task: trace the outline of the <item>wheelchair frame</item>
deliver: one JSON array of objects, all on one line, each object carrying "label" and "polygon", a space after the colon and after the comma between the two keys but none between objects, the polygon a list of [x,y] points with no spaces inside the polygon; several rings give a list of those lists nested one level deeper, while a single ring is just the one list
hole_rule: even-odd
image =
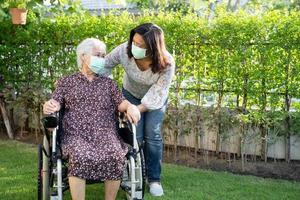
[{"label": "wheelchair frame", "polygon": [[[48,128],[45,122],[43,123],[45,131],[43,140],[43,144],[38,145],[38,200],[63,200],[63,193],[69,189],[67,173],[67,160],[64,160],[62,156],[62,152],[60,144],[60,137],[62,133],[62,119],[59,117],[54,128],[51,135],[47,129]],[[125,168],[121,182],[120,188],[125,191],[127,200],[143,200],[145,188],[145,162],[142,148],[138,143],[136,136],[136,129],[135,125],[119,120],[119,130],[123,131],[126,133],[132,133],[132,140],[128,143],[130,146],[129,150],[126,156],[126,161]],[[98,183],[102,181],[87,181],[87,184]],[[47,118],[43,119],[47,121]],[[52,120],[54,120],[53,116]]]}]

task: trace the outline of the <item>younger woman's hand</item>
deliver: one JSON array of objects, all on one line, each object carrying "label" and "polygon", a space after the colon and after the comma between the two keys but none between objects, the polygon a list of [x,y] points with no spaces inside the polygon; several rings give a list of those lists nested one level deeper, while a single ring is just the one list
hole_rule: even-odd
[{"label": "younger woman's hand", "polygon": [[126,110],[128,120],[132,123],[134,123],[136,126],[141,117],[141,114],[137,106],[133,105],[134,104],[129,104],[127,108],[127,112]]}]

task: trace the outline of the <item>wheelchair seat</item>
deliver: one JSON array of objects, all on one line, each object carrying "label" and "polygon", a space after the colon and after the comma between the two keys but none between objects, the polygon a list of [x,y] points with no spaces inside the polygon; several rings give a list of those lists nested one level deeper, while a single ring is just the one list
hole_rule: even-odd
[{"label": "wheelchair seat", "polygon": [[[64,109],[61,109],[60,112],[53,115],[46,116],[42,120],[45,130],[45,132],[43,144],[39,144],[38,155],[38,200],[49,200],[56,199],[63,200],[63,192],[69,189],[68,178],[67,176],[68,172],[68,159],[62,157],[61,138],[63,134],[62,120],[64,115]],[[145,167],[143,151],[140,145],[138,145],[136,138],[135,128],[133,124],[129,123],[125,118],[125,114],[120,114],[117,119],[117,124],[116,124],[118,133],[124,142],[130,145],[126,158],[125,168],[123,173],[123,177],[121,181],[121,187],[125,192],[127,200],[142,200],[144,195],[146,174],[145,173]],[[101,183],[103,180],[86,180],[87,184]],[[54,130],[53,131],[51,136],[48,129]]]}]

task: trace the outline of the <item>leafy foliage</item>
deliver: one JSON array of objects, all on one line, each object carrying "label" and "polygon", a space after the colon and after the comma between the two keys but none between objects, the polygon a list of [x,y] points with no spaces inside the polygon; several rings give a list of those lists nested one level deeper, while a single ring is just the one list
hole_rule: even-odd
[{"label": "leafy foliage", "polygon": [[[273,126],[277,119],[286,117],[290,110],[296,111],[291,114],[291,134],[298,134],[296,130],[298,117],[300,92],[299,88],[300,80],[299,52],[300,34],[300,13],[295,11],[286,12],[278,10],[257,15],[253,15],[242,11],[230,13],[219,11],[214,19],[210,21],[191,12],[145,12],[139,17],[126,12],[97,16],[92,16],[86,13],[55,14],[51,17],[43,17],[37,18],[33,12],[29,16],[29,23],[25,26],[19,27],[13,26],[8,19],[0,24],[1,33],[0,38],[0,63],[1,67],[0,72],[4,77],[5,85],[10,87],[16,97],[9,104],[13,105],[22,97],[22,105],[29,109],[28,113],[41,111],[35,107],[41,105],[44,100],[48,98],[58,78],[77,71],[75,48],[78,43],[88,37],[97,37],[108,45],[108,52],[121,43],[127,41],[131,29],[142,22],[153,22],[162,27],[165,32],[168,49],[175,57],[177,66],[176,75],[171,88],[170,97],[170,104],[178,110],[187,102],[199,106],[203,106],[208,102],[208,98],[217,99],[213,106],[227,107],[239,110],[241,115],[247,115],[246,111],[254,117],[257,112],[263,116],[248,118],[253,123],[264,123],[268,126]],[[230,121],[237,123],[235,118],[219,109],[220,118],[216,123],[221,123],[220,133],[228,132],[231,126]],[[189,113],[190,121],[186,121],[186,126],[199,131],[196,121],[201,119]],[[121,84],[123,71],[119,66],[113,73],[115,79]],[[289,110],[286,109],[285,98],[287,94],[291,103]],[[185,107],[183,112],[190,113],[195,107]],[[194,123],[194,128],[189,124]],[[284,130],[282,134],[287,134]],[[273,115],[268,113],[277,113]]]}]

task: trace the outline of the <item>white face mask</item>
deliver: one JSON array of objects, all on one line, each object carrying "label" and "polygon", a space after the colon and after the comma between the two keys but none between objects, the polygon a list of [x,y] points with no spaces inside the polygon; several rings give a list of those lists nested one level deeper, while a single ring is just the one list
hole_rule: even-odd
[{"label": "white face mask", "polygon": [[141,48],[132,43],[132,45],[131,52],[134,58],[137,59],[142,59],[146,57],[146,53],[147,49]]},{"label": "white face mask", "polygon": [[89,67],[94,73],[101,74],[103,73],[105,64],[105,60],[106,59],[95,56],[91,56],[90,64]]}]

